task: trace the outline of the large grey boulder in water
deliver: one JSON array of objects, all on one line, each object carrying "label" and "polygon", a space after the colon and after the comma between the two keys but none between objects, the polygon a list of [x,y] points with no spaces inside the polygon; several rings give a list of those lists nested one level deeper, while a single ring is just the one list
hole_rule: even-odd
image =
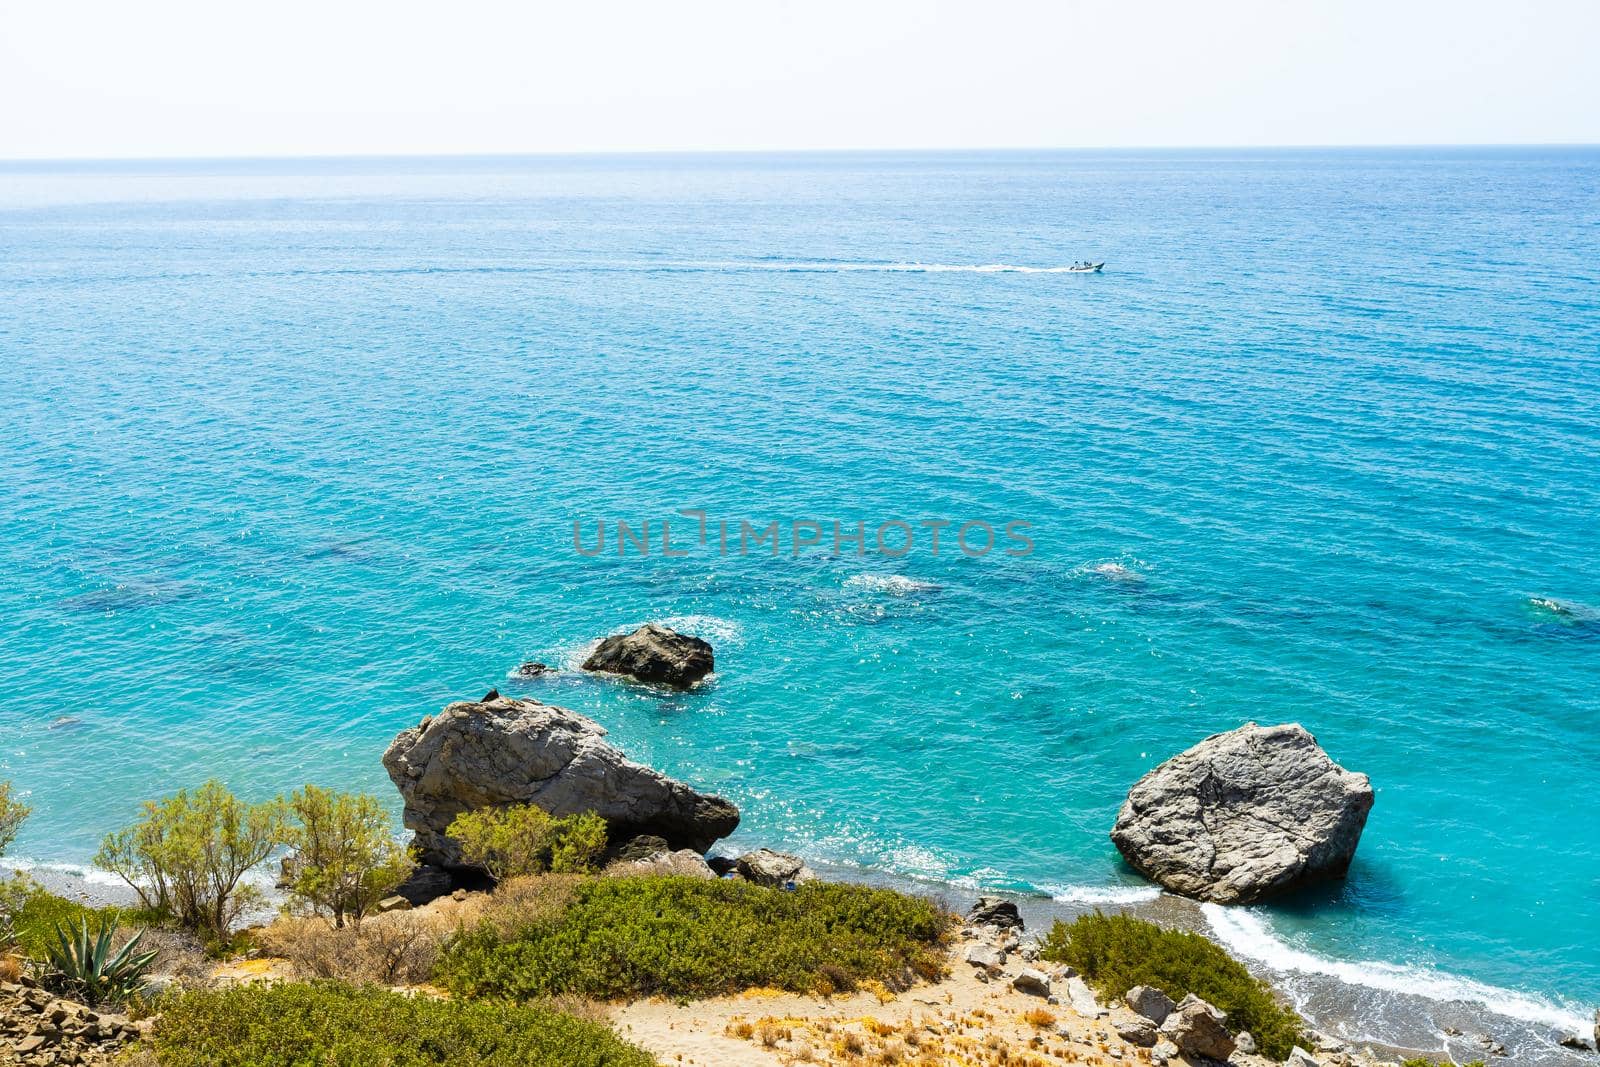
[{"label": "large grey boulder in water", "polygon": [[421,862],[448,867],[464,866],[458,844],[445,835],[451,821],[463,811],[532,802],[555,816],[594,811],[608,821],[613,842],[643,834],[659,835],[673,849],[689,848],[701,854],[739,823],[739,810],[724,798],[708,795],[627,758],[604,740],[606,732],[600,725],[567,709],[530,700],[513,700],[492,692],[483,700],[456,703],[397,736],[382,758],[386,770],[404,798],[404,825],[413,831]]},{"label": "large grey boulder in water", "polygon": [[583,670],[630,676],[642,682],[689,688],[714,670],[714,655],[710,644],[698,638],[680,633],[654,623],[647,623],[631,633],[604,638],[582,665]]},{"label": "large grey boulder in water", "polygon": [[1306,881],[1344,876],[1355,850],[1374,797],[1368,777],[1339,767],[1298,723],[1265,727],[1253,723],[1209,738],[1151,770],[1130,790],[1110,837],[1131,866],[1173,892],[1219,903],[1253,902]]}]

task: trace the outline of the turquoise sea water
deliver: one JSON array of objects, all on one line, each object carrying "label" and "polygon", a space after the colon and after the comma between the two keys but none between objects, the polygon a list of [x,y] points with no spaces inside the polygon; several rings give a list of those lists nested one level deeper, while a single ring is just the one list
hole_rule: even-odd
[{"label": "turquoise sea water", "polygon": [[[632,755],[736,799],[746,815],[738,838],[914,876],[1088,898],[1138,895],[1105,835],[1128,785],[1166,756],[1244,720],[1303,722],[1343,764],[1371,774],[1379,795],[1348,883],[1220,919],[1240,945],[1401,982],[1469,980],[1530,995],[1512,1009],[1561,1021],[1600,998],[1600,518],[1600,151],[1556,149],[33,165],[0,168],[0,760],[37,810],[11,856],[81,864],[142,799],[215,775],[259,797],[311,780],[393,794],[377,760],[390,736],[446,703],[497,686],[592,714]],[[1029,556],[940,554],[781,554],[660,556],[658,523],[683,507],[734,522],[1028,521]],[[680,697],[570,674],[519,684],[506,676],[524,658],[571,664],[593,637],[650,619],[672,619],[716,644],[716,683]],[[650,558],[575,553],[572,520],[654,522]],[[1088,256],[1109,264],[1099,277],[994,268],[1057,267]]]}]

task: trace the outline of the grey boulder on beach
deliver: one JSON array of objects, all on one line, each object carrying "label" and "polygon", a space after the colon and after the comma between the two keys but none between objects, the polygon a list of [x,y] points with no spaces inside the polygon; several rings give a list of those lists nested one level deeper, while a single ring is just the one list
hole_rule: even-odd
[{"label": "grey boulder on beach", "polygon": [[604,638],[582,665],[583,670],[629,676],[641,682],[684,688],[691,687],[714,670],[714,655],[711,645],[703,640],[654,623],[648,623],[629,633]]},{"label": "grey boulder on beach", "polygon": [[531,802],[557,816],[593,811],[607,820],[614,844],[642,834],[657,835],[671,849],[691,849],[700,854],[739,825],[739,809],[725,798],[709,795],[633,761],[604,740],[607,731],[597,723],[567,709],[530,700],[514,700],[492,692],[483,700],[452,703],[440,713],[397,735],[383,756],[383,765],[404,799],[403,824],[415,834],[414,843],[422,863],[453,868],[464,866],[458,845],[445,832],[455,817],[465,811]]},{"label": "grey boulder on beach", "polygon": [[1217,903],[1248,903],[1306,882],[1345,875],[1375,798],[1368,777],[1339,767],[1301,725],[1292,724],[1264,727],[1253,723],[1213,736],[1151,770],[1129,791],[1110,837],[1131,866],[1173,892]]}]

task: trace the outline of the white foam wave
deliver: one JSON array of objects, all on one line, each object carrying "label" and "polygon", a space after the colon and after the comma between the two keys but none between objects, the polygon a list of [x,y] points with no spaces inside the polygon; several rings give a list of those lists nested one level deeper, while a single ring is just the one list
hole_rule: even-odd
[{"label": "white foam wave", "polygon": [[1274,934],[1260,914],[1247,910],[1206,903],[1200,908],[1220,943],[1232,951],[1278,972],[1317,974],[1332,977],[1349,984],[1439,1001],[1473,1003],[1506,1017],[1549,1026],[1574,1033],[1585,1032],[1591,1021],[1579,1009],[1529,994],[1426,968],[1369,961],[1343,961],[1326,958],[1294,947]]},{"label": "white foam wave", "polygon": [[941,587],[935,583],[923,581],[900,575],[858,574],[847,579],[844,584],[845,588],[884,593],[891,596],[902,597],[940,591]]},{"label": "white foam wave", "polygon": [[1115,582],[1135,583],[1144,581],[1144,575],[1138,570],[1124,562],[1113,560],[1102,560],[1085,563],[1074,569],[1073,574],[1093,577]]},{"label": "white foam wave", "polygon": [[120,877],[108,871],[86,865],[60,862],[39,861],[17,857],[4,859],[2,866],[6,868],[27,873],[56,874],[68,876],[90,884],[112,886],[125,888],[126,884]]},{"label": "white foam wave", "polygon": [[1057,903],[1122,905],[1146,903],[1156,900],[1161,894],[1161,889],[1151,886],[1113,886],[1072,885],[1042,887]]},{"label": "white foam wave", "polygon": [[711,615],[697,614],[670,617],[660,621],[662,626],[707,640],[731,644],[738,643],[743,638],[743,628],[735,621]]}]

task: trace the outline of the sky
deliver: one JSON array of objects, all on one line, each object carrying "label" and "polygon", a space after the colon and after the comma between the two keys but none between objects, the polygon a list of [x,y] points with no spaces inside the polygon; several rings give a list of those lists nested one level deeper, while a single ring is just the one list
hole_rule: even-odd
[{"label": "sky", "polygon": [[978,0],[850,0],[568,0],[272,0],[13,0],[0,13],[0,159],[735,150],[1600,142],[1600,3],[1595,0]]}]

